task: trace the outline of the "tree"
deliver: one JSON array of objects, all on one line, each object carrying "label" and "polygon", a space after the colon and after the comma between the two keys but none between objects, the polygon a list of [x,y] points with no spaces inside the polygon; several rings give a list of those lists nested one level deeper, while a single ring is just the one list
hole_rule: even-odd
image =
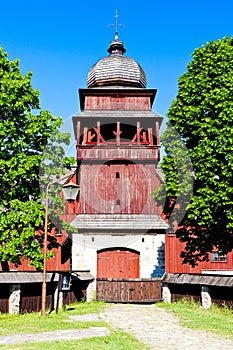
[{"label": "tree", "polygon": [[[29,259],[30,264],[40,269],[43,265],[43,258],[42,249],[43,245],[44,209],[39,183],[39,173],[44,166],[41,166],[44,152],[52,135],[56,135],[55,139],[67,143],[69,135],[63,135],[58,131],[63,121],[49,112],[40,109],[39,96],[39,91],[32,88],[31,81],[32,72],[28,72],[24,77],[20,71],[18,59],[10,61],[6,52],[0,47],[0,262],[11,262],[17,265],[21,264],[22,259]],[[57,168],[53,167],[53,172],[62,171],[62,159],[65,155],[60,144],[53,154]],[[50,235],[48,249],[57,247],[56,240]],[[45,181],[49,181],[48,175]],[[48,252],[48,257],[52,255]]]},{"label": "tree", "polygon": [[[180,173],[193,175],[193,194],[190,202],[187,206],[184,216],[179,222],[179,228],[176,236],[187,245],[181,255],[184,262],[193,265],[202,260],[208,260],[208,253],[217,248],[221,254],[233,250],[233,119],[233,38],[225,38],[212,42],[208,42],[200,48],[196,49],[185,73],[179,78],[178,93],[168,112],[169,124],[162,139],[168,155],[163,158],[162,168],[168,185],[164,185],[155,196],[161,199],[166,187],[167,201],[164,210],[175,219],[177,209],[172,212],[176,205],[170,206],[171,198],[175,199],[182,186],[183,180],[179,182],[178,176],[176,171],[178,159],[171,155],[177,141],[174,137],[174,131],[180,135],[180,139],[187,148],[193,167],[190,172],[186,161],[179,160],[184,168]],[[190,182],[182,187],[186,195],[190,189]]]}]

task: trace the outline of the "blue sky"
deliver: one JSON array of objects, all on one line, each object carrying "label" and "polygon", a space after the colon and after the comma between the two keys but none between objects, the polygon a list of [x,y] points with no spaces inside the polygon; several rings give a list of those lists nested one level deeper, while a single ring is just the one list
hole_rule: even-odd
[{"label": "blue sky", "polygon": [[1,1],[0,14],[0,44],[8,53],[10,59],[20,58],[20,66],[23,73],[33,71],[33,87],[41,91],[41,105],[43,109],[48,109],[54,114],[62,116],[64,120],[79,111],[79,105],[77,89],[86,87],[86,75],[91,66],[99,59],[107,54],[106,50],[114,36],[114,28],[108,28],[108,24],[114,23],[115,10],[118,9],[119,17],[119,22],[125,24],[125,28],[119,28],[119,39],[123,41],[127,50],[126,55],[135,58],[146,72],[148,83],[148,88],[157,88],[158,91],[153,110],[165,116],[171,102],[176,97],[178,77],[184,72],[194,50],[206,42],[233,35],[232,22],[233,0],[187,0],[167,1],[163,0],[125,1],[121,0],[111,1],[46,0],[34,1],[24,0],[18,1]]}]

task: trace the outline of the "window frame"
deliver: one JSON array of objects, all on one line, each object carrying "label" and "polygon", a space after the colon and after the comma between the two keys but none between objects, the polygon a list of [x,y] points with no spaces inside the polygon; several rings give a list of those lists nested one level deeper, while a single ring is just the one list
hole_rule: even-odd
[{"label": "window frame", "polygon": [[221,255],[216,251],[212,251],[211,256],[211,262],[214,263],[226,263],[227,261],[227,254],[223,254]]}]

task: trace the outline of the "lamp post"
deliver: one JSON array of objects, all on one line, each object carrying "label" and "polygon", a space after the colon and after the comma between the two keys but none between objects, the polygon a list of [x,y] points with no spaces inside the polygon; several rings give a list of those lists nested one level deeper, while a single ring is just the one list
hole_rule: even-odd
[{"label": "lamp post", "polygon": [[[46,190],[45,207],[45,214],[44,235],[44,242],[43,263],[43,272],[42,293],[41,315],[41,316],[45,316],[46,314],[46,284],[47,262],[47,248],[48,226],[48,217],[49,195],[49,190],[50,186],[63,180],[64,180],[70,176],[70,174],[68,174],[47,184]],[[69,183],[62,186],[65,200],[70,201],[74,201],[76,198],[78,194],[80,186],[70,181]]]}]

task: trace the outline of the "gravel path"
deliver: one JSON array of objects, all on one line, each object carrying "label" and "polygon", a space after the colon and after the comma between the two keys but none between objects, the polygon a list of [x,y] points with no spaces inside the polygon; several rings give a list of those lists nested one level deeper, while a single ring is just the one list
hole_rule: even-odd
[{"label": "gravel path", "polygon": [[[207,350],[211,349],[218,350],[233,350],[233,340],[229,338],[225,338],[208,332],[194,330],[180,326],[178,318],[165,310],[159,308],[154,305],[118,304],[114,304],[107,307],[100,315],[94,314],[70,316],[68,322],[77,321],[97,321],[100,317],[114,328],[118,328],[135,336],[140,341],[147,345],[149,349],[164,350]],[[80,339],[90,337],[98,337],[110,335],[110,331],[105,327],[92,327],[85,329],[75,329],[40,333],[3,336],[0,337],[0,344],[8,344],[8,345],[20,343],[24,343],[59,340],[68,340]]]},{"label": "gravel path", "polygon": [[220,350],[233,349],[233,339],[223,337],[204,331],[193,330],[180,325],[178,319],[170,313],[153,305],[118,304],[108,307],[105,311],[100,314],[101,318],[113,326],[121,329],[135,336],[140,341],[148,345],[150,349],[179,350],[210,350],[208,349]]}]

